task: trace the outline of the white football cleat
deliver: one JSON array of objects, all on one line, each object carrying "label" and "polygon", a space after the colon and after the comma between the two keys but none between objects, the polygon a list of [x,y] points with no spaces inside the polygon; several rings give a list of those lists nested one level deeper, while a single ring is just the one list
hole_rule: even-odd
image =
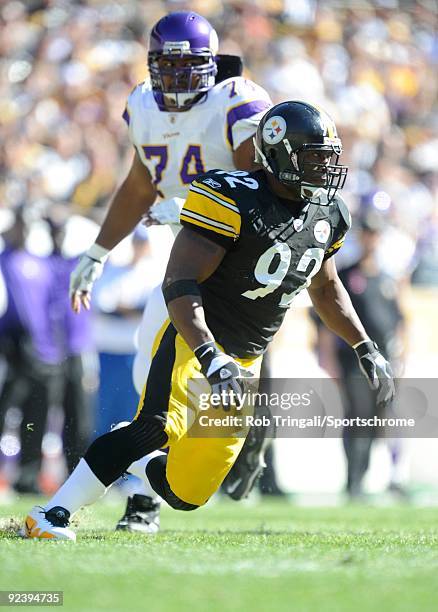
[{"label": "white football cleat", "polygon": [[70,513],[64,508],[57,506],[47,510],[40,506],[34,506],[26,518],[22,532],[23,537],[27,538],[67,540],[76,541],[76,535],[72,530],[68,528]]}]

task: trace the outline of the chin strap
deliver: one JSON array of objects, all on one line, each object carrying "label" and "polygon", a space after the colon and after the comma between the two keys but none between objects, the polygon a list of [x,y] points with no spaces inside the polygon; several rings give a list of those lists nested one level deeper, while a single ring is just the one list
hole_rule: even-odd
[{"label": "chin strap", "polygon": [[172,107],[174,106],[175,110],[189,110],[193,106],[198,103],[206,96],[208,92],[204,92],[200,93],[167,93],[163,94],[163,98],[164,104],[171,102],[170,108],[165,109],[172,113]]},{"label": "chin strap", "polygon": [[302,199],[314,204],[320,204],[320,205],[324,204],[323,199],[326,192],[325,188],[307,185],[301,185],[300,191]]},{"label": "chin strap", "polygon": [[269,164],[266,157],[258,145],[256,141],[256,140],[255,136],[253,139],[253,143],[255,150],[255,157],[254,161],[257,163],[262,163],[262,164],[266,170],[268,170],[273,175],[273,171]]}]

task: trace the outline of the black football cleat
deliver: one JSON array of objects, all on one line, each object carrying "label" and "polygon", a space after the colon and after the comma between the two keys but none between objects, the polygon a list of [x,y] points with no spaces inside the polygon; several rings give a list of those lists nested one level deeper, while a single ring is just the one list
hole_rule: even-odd
[{"label": "black football cleat", "polygon": [[156,534],[159,530],[160,522],[159,511],[160,513],[160,502],[156,502],[150,497],[143,495],[135,494],[132,497],[128,497],[126,509],[124,515],[118,522],[116,527],[116,531],[126,531],[134,533],[142,533],[148,535]]},{"label": "black football cleat", "polygon": [[226,494],[234,500],[238,501],[247,497],[262,474],[266,466],[265,459],[265,453],[275,437],[275,425],[268,407],[257,407],[255,416],[263,418],[265,415],[269,420],[271,425],[263,426],[252,426],[250,429],[241,451],[237,459],[225,480],[223,487]]}]

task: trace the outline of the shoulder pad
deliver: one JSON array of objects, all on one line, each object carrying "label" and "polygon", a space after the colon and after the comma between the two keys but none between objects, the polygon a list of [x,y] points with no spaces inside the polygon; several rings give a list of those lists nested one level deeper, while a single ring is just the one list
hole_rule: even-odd
[{"label": "shoulder pad", "polygon": [[225,195],[229,195],[231,190],[229,183],[225,179],[225,174],[219,169],[213,169],[215,170],[210,170],[204,174],[199,175],[192,184],[197,184],[201,187],[205,186],[210,190],[216,191]]},{"label": "shoulder pad", "polygon": [[344,222],[346,226],[346,232],[351,228],[352,223],[351,219],[351,215],[347,205],[342,197],[338,193],[333,202],[337,207],[340,213],[341,217]]},{"label": "shoulder pad", "polygon": [[[130,129],[131,134],[132,118],[139,115],[139,111],[144,107],[144,103],[145,97],[149,95],[150,89],[146,83],[140,83],[134,87],[128,96],[125,108],[122,116],[125,121]],[[132,133],[131,135],[131,141],[132,139]]]},{"label": "shoulder pad", "polygon": [[272,102],[269,95],[266,90],[249,79],[239,76],[226,79],[217,85],[229,100],[230,106],[233,106],[243,100],[264,100],[272,106]]},{"label": "shoulder pad", "polygon": [[247,195],[260,187],[258,180],[254,177],[254,173],[238,170],[233,171],[213,170],[199,176],[192,184],[196,187],[206,187],[208,191],[215,191],[219,197],[221,196],[230,198],[234,201],[242,191]]},{"label": "shoulder pad", "polygon": [[140,96],[142,92],[145,85],[144,83],[139,83],[141,84],[138,84],[133,88],[128,96],[128,103],[129,103],[136,98]]},{"label": "shoulder pad", "polygon": [[222,244],[233,242],[240,236],[241,218],[238,201],[238,194],[233,194],[232,186],[227,185],[226,175],[217,175],[214,170],[201,175],[196,179],[192,181],[185,203],[180,215],[180,220],[183,225],[188,225],[192,228],[197,227],[196,231],[207,231],[210,235],[215,237],[215,242],[219,239]]},{"label": "shoulder pad", "polygon": [[152,95],[152,91],[149,82],[142,82],[134,87],[130,93],[127,100],[127,104],[130,108],[138,104],[144,104],[144,100],[147,100]]},{"label": "shoulder pad", "polygon": [[261,114],[273,105],[268,93],[263,88],[249,80],[242,77],[234,77],[224,81],[217,86],[219,88],[217,94],[221,110],[225,114],[227,142],[235,150],[242,142],[255,133]]}]

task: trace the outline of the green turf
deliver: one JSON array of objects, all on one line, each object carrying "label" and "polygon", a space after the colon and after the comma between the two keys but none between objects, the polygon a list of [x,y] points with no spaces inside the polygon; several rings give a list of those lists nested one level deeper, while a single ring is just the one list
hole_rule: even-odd
[{"label": "green turf", "polygon": [[0,589],[64,590],[64,608],[70,610],[132,610],[190,612],[213,610],[260,611],[339,611],[405,612],[438,610],[438,510],[434,508],[348,506],[336,508],[299,508],[280,501],[251,506],[229,502],[221,502],[190,513],[179,513],[166,508],[163,513],[161,533],[157,537],[147,538],[111,532],[120,510],[119,506],[99,505],[81,512],[77,543],[20,540],[9,529],[9,519],[22,517],[30,502],[0,507]]}]

